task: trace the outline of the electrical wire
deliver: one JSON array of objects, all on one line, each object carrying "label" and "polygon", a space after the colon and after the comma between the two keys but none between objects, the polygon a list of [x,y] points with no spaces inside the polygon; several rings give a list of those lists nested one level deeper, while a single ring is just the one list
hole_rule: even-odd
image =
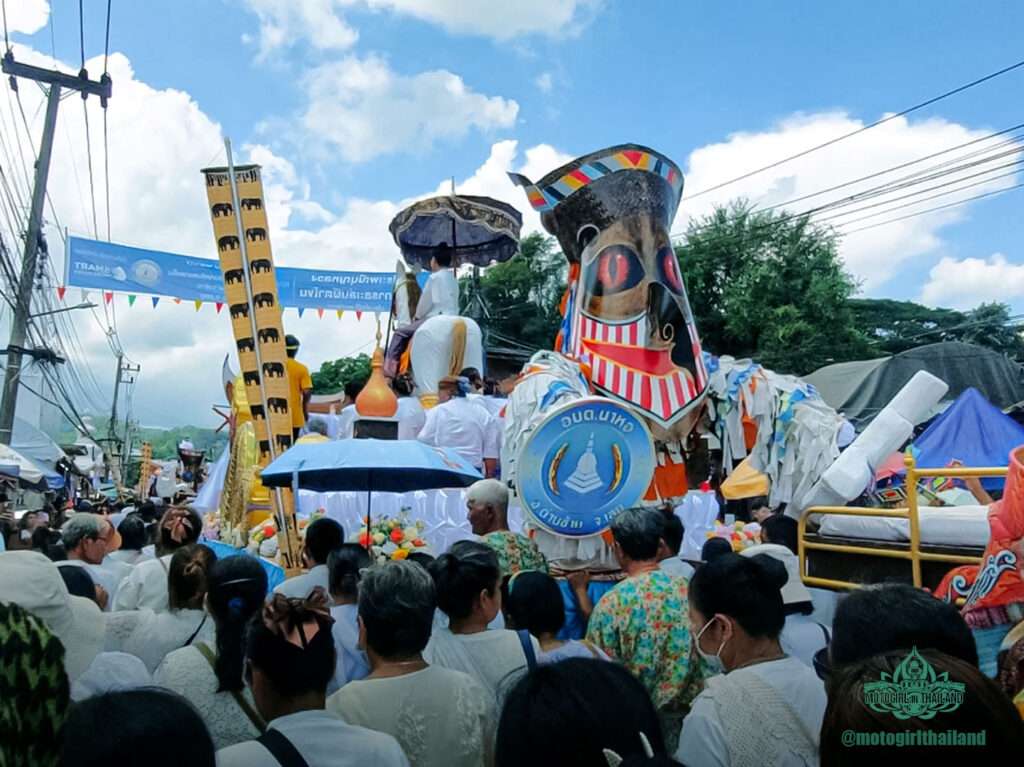
[{"label": "electrical wire", "polygon": [[3,0],[2,5],[2,9],[4,32],[5,47],[7,52],[11,52],[11,45],[9,39],[7,18],[6,9],[6,0]]},{"label": "electrical wire", "polygon": [[105,29],[105,39],[104,62],[104,75],[108,72],[109,45],[110,43],[110,25],[112,0],[108,0],[107,5]]},{"label": "electrical wire", "polygon": [[81,69],[85,70],[85,57],[84,34],[84,0],[79,0],[80,40],[81,62]]},{"label": "electrical wire", "polygon": [[87,100],[82,100],[85,127],[89,181],[89,185],[92,210],[93,234],[96,239],[99,239],[98,230],[95,191],[91,146],[91,136],[87,104]]},{"label": "electrical wire", "polygon": [[698,197],[779,166],[850,138],[896,119],[907,115],[1015,70],[1024,67],[1024,59],[1008,66],[892,114],[799,152],[691,194],[684,198],[691,199]]}]

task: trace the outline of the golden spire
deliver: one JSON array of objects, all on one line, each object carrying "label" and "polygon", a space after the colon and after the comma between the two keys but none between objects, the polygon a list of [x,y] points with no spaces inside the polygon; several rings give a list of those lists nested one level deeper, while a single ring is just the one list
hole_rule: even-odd
[{"label": "golden spire", "polygon": [[372,370],[370,377],[363,389],[356,399],[356,410],[359,416],[377,418],[391,418],[397,413],[398,405],[397,397],[387,384],[382,372],[384,361],[384,353],[381,347],[380,317],[378,313],[377,318],[377,344],[373,354],[371,366]]}]

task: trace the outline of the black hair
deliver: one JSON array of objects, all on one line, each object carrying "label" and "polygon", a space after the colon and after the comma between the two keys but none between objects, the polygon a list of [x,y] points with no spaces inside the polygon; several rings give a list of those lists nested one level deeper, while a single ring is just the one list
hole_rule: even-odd
[{"label": "black hair", "polygon": [[365,385],[365,381],[350,381],[344,385],[344,393],[347,398],[353,401],[358,397]]},{"label": "black hair", "polygon": [[427,552],[414,550],[407,555],[407,560],[421,566],[429,571],[430,564],[435,561],[435,557]]},{"label": "black hair", "polygon": [[201,544],[190,544],[179,549],[173,554],[168,569],[168,596],[170,609],[201,609],[207,592],[208,570],[216,559],[215,555],[211,549]]},{"label": "black hair", "polygon": [[[213,741],[201,716],[184,697],[167,690],[153,687],[140,689],[105,693],[80,702],[71,708],[63,732],[63,767],[97,767],[124,764],[137,764],[149,767],[177,767],[182,764],[191,767],[215,767],[215,750]],[[98,733],[109,732],[112,723],[116,723],[116,737],[97,737]]]},{"label": "black hair", "polygon": [[798,522],[793,518],[783,514],[775,514],[763,521],[761,526],[763,542],[783,545],[796,555],[798,552]]},{"label": "black hair", "polygon": [[212,564],[207,575],[208,590],[207,597],[208,609],[215,621],[217,653],[215,670],[218,681],[218,691],[239,691],[244,688],[243,671],[244,638],[246,625],[252,616],[259,613],[266,596],[268,581],[266,572],[258,560],[249,555],[241,554],[220,559]]},{"label": "black hair", "polygon": [[89,572],[84,567],[67,565],[57,568],[67,588],[69,594],[96,602],[96,594],[95,583]]},{"label": "black hair", "polygon": [[836,609],[830,653],[831,664],[838,666],[853,663],[881,653],[896,650],[907,651],[916,646],[919,650],[934,649],[976,666],[978,662],[977,648],[971,630],[956,607],[908,584],[887,584],[855,590],[840,601]]},{"label": "black hair", "polygon": [[760,508],[766,508],[771,509],[771,505],[767,496],[757,496],[749,500],[749,510],[752,512]]},{"label": "black hair", "polygon": [[[167,510],[161,518],[156,546],[158,553],[165,555],[183,546],[195,543],[198,539],[202,531],[203,523],[197,511],[190,507],[175,507]],[[174,541],[169,529],[163,525],[174,516],[184,515],[185,536],[181,542]]]},{"label": "black hair", "polygon": [[482,377],[478,369],[474,367],[467,367],[460,371],[459,376],[467,379],[470,383],[474,385],[478,382],[482,385],[483,381]]},{"label": "black hair", "polygon": [[407,374],[400,374],[393,379],[392,386],[397,396],[402,397],[407,397],[412,395],[414,390],[414,384],[411,377]]},{"label": "black hair", "polygon": [[31,548],[40,552],[47,556],[52,562],[65,561],[67,558],[67,553],[63,545],[61,533],[53,528],[43,527],[38,527],[33,531],[31,541]]},{"label": "black hair", "polygon": [[785,616],[781,590],[788,578],[785,564],[764,554],[750,557],[730,553],[719,556],[696,570],[689,583],[689,598],[694,608],[709,621],[716,613],[732,617],[749,636],[757,638],[777,638],[784,626]]},{"label": "black hair", "polygon": [[662,539],[673,556],[678,556],[681,548],[685,531],[682,521],[670,508],[662,512],[664,516],[663,523]]},{"label": "black hair", "polygon": [[653,561],[657,556],[659,545],[662,539],[664,526],[664,514],[656,509],[644,508],[633,508],[621,511],[611,522],[611,532],[615,541],[626,556],[635,561]]},{"label": "black hair", "polygon": [[368,552],[363,546],[353,543],[343,543],[330,553],[327,562],[329,573],[329,591],[332,596],[354,598],[358,597],[358,586],[362,570],[371,566],[371,560]]},{"label": "black hair", "polygon": [[141,551],[143,547],[149,543],[149,537],[146,523],[140,513],[130,513],[123,519],[117,529],[122,539],[121,550]]},{"label": "black hair", "polygon": [[507,617],[517,630],[524,629],[536,637],[546,634],[557,634],[562,628],[565,622],[565,611],[562,593],[555,579],[545,573],[537,571],[519,572],[509,583],[507,600],[504,605]]},{"label": "black hair", "polygon": [[311,638],[307,636],[307,641],[304,647],[293,644],[266,626],[260,613],[256,613],[249,622],[245,643],[245,654],[251,666],[264,674],[272,685],[275,692],[282,698],[293,698],[308,693],[325,693],[328,685],[335,672],[336,654],[330,620],[315,613],[307,613],[294,602],[289,602],[297,623],[304,623],[304,616],[313,617],[317,624],[317,631]]},{"label": "black hair", "polygon": [[429,571],[436,586],[438,607],[452,619],[467,618],[471,613],[482,590],[492,593],[499,584],[501,574],[496,553],[489,546],[475,541],[463,540],[455,543],[443,554],[430,564]]},{"label": "black hair", "polygon": [[452,265],[453,256],[451,247],[444,244],[437,249],[433,254],[433,257],[442,268],[450,268]]},{"label": "black hair", "polygon": [[319,565],[327,563],[328,557],[332,551],[338,548],[344,541],[344,532],[342,527],[339,523],[332,519],[325,517],[316,520],[307,527],[305,537],[305,546],[306,550],[315,563]]},{"label": "black hair", "polygon": [[557,663],[538,666],[517,682],[505,700],[497,733],[495,755],[495,767],[589,767],[606,764],[603,749],[611,750],[626,760],[644,755],[640,733],[644,734],[659,760],[667,757],[659,719],[646,688],[624,668],[616,664],[594,659],[572,658]]},{"label": "black hair", "polygon": [[138,508],[138,513],[148,525],[157,522],[162,515],[162,511],[152,501],[146,500]]},{"label": "black hair", "polygon": [[[837,671],[833,680],[821,729],[820,746],[820,763],[837,766],[866,764],[879,759],[881,764],[893,763],[891,756],[895,751],[907,764],[924,763],[937,753],[924,739],[915,743],[911,740],[913,731],[984,733],[984,741],[976,745],[942,745],[942,762],[953,764],[953,759],[979,764],[992,763],[1007,754],[1019,754],[1024,747],[1024,725],[1014,705],[994,681],[983,675],[973,663],[933,650],[919,649],[920,659],[931,666],[938,678],[948,677],[948,682],[965,686],[962,702],[939,716],[898,718],[888,711],[875,710],[864,704],[866,686],[893,674],[908,657],[908,650],[896,650],[866,658]],[[859,745],[851,749],[850,732],[876,737],[890,735],[894,741],[881,745]]]},{"label": "black hair", "polygon": [[705,563],[710,563],[719,557],[733,552],[731,544],[728,540],[717,536],[707,539],[701,548],[701,560]]}]

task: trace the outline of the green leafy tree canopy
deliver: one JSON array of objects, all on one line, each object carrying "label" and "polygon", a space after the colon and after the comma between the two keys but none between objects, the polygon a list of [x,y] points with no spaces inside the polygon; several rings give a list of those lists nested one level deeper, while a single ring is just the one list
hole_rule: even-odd
[{"label": "green leafy tree canopy", "polygon": [[343,390],[346,385],[351,382],[365,382],[369,378],[371,371],[371,359],[366,353],[355,356],[324,362],[319,370],[311,375],[314,394],[334,394]]}]

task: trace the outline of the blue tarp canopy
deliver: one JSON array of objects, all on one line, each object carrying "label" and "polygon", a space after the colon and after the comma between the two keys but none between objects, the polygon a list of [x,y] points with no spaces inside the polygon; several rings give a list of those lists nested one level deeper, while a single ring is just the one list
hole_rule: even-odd
[{"label": "blue tarp canopy", "polygon": [[[988,401],[977,389],[967,388],[946,411],[936,418],[914,442],[912,448],[918,466],[931,468],[947,466],[952,460],[959,460],[966,467],[983,467],[1006,466],[1012,449],[1024,444],[1024,428]],[[983,485],[988,489],[1000,489],[1004,483],[1002,478],[983,479]]]}]

